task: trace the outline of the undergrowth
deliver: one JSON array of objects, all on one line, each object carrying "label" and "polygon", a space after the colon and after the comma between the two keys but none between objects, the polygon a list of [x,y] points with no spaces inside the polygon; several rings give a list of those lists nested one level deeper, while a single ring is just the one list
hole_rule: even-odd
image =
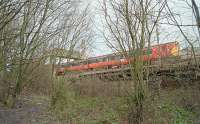
[{"label": "undergrowth", "polygon": [[172,105],[173,104],[169,105],[165,105],[161,107],[161,111],[169,113],[172,119],[171,119],[173,123],[174,124],[194,124],[194,120],[193,122],[194,117],[194,113],[187,110],[183,108],[176,105]]},{"label": "undergrowth", "polygon": [[[118,96],[114,96],[86,95],[77,94],[77,88],[72,87],[75,86],[66,79],[64,78],[58,78],[54,84],[54,91],[51,98],[51,109],[54,114],[58,119],[67,123],[74,124],[128,124],[128,119],[129,107],[127,101],[127,95],[126,97],[122,95]],[[152,99],[150,94],[146,99],[144,105],[144,124],[195,124],[199,122],[197,118],[199,117],[198,115],[199,103],[198,98],[194,99],[194,93],[199,94],[193,88],[189,89],[179,88],[180,89],[163,90],[160,92],[160,96],[156,96]],[[95,90],[94,86],[91,87]],[[101,90],[97,92],[102,92]],[[107,86],[103,85],[105,87]]]},{"label": "undergrowth", "polygon": [[122,98],[118,97],[112,98],[107,98],[99,96],[95,97],[83,96],[77,96],[75,92],[74,90],[73,92],[71,85],[67,84],[65,79],[59,78],[54,85],[54,93],[52,94],[51,103],[51,109],[55,114],[61,121],[67,120],[68,123],[75,124],[119,124],[121,120],[120,118],[126,114],[126,106],[123,102]]}]

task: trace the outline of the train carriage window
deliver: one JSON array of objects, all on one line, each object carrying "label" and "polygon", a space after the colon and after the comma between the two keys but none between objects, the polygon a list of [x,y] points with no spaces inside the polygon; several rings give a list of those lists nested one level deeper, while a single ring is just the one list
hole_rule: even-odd
[{"label": "train carriage window", "polygon": [[80,62],[74,62],[73,61],[72,66],[76,66],[80,65]]},{"label": "train carriage window", "polygon": [[103,60],[103,58],[99,58],[98,57],[97,62],[102,62]]},{"label": "train carriage window", "polygon": [[104,63],[106,60],[107,62],[107,58],[103,58]]},{"label": "train carriage window", "polygon": [[97,61],[96,59],[90,59],[92,60],[88,60],[88,62],[89,64],[94,63],[98,62]]},{"label": "train carriage window", "polygon": [[88,64],[91,64],[93,62],[90,60],[88,60]]},{"label": "train carriage window", "polygon": [[72,63],[72,66],[77,66],[79,64],[75,63]]},{"label": "train carriage window", "polygon": [[110,55],[109,60],[115,60],[115,56],[111,56]]},{"label": "train carriage window", "polygon": [[80,65],[86,65],[87,63],[87,61],[82,61],[81,60]]},{"label": "train carriage window", "polygon": [[91,64],[91,60],[88,60],[88,64]]},{"label": "train carriage window", "polygon": [[71,66],[71,63],[67,62],[67,63],[62,64],[62,66]]},{"label": "train carriage window", "polygon": [[116,56],[113,55],[111,58],[113,59],[111,60],[116,60]]}]

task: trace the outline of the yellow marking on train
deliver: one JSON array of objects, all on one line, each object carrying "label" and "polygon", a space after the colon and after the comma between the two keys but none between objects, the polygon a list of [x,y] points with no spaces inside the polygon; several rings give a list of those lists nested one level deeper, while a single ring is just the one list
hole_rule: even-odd
[{"label": "yellow marking on train", "polygon": [[172,55],[177,56],[178,56],[178,51],[179,51],[178,47],[174,47],[173,49],[172,47],[171,53]]}]

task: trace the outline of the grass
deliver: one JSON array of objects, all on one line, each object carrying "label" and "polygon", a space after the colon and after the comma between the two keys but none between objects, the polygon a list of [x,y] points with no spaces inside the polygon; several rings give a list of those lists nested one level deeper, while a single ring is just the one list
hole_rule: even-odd
[{"label": "grass", "polygon": [[103,98],[99,97],[95,97],[93,98],[76,98],[75,105],[74,103],[73,107],[68,108],[68,114],[70,117],[71,122],[77,124],[85,124],[85,123],[89,124],[93,124],[106,123],[104,124],[110,123],[108,124],[114,123],[112,124],[117,123],[115,124],[119,123],[119,120],[120,116],[116,110],[115,110],[112,102],[116,103],[118,102],[112,101],[113,102],[108,101]]},{"label": "grass", "polygon": [[[118,96],[116,95],[112,96],[98,95],[92,95],[90,87],[91,83],[83,83],[80,85],[86,85],[89,93],[85,93],[82,95],[77,93],[77,88],[75,88],[65,79],[58,79],[55,85],[54,92],[51,98],[51,109],[54,114],[59,120],[64,121],[71,124],[127,124],[128,120],[129,107],[127,103],[127,95],[126,97],[122,95]],[[200,114],[199,108],[200,108],[199,104],[200,102],[197,98],[199,95],[197,88],[194,86],[187,89],[183,88],[162,89],[159,96],[154,96],[153,100],[150,93],[147,97],[144,104],[144,124],[195,124],[195,119],[198,124],[198,118],[199,118],[198,114]],[[97,88],[92,84],[91,88],[97,92],[103,92],[98,89],[105,89],[106,85],[102,85]],[[83,89],[78,88],[79,91]],[[113,93],[113,90],[109,91]]]},{"label": "grass", "polygon": [[[77,88],[77,84],[75,85],[68,83],[68,80],[61,78],[54,81],[54,87],[51,96],[34,94],[30,95],[22,96],[22,103],[25,105],[23,109],[25,113],[33,108],[34,108],[40,112],[35,114],[35,119],[39,123],[50,123],[57,124],[61,123],[80,124],[128,124],[128,119],[130,111],[130,107],[127,101],[128,96],[124,96],[123,93],[118,96],[114,90],[110,90],[111,94],[108,92],[109,90],[104,90],[108,93],[101,95],[102,89],[106,89],[108,86],[112,86],[109,83],[101,85],[94,85],[91,83],[82,83],[81,86],[86,85],[81,88]],[[200,92],[197,86],[191,86],[187,88],[174,88],[162,89],[160,92],[160,96],[153,95],[153,99],[150,91],[144,102],[144,124],[198,124],[200,115],[200,98],[199,96]],[[109,87],[110,88],[116,89],[113,87]],[[84,90],[83,94],[81,90]],[[95,92],[95,95],[91,94]],[[87,91],[89,93],[84,93]],[[84,89],[87,88],[88,90]],[[76,86],[76,88],[73,87]]]},{"label": "grass", "polygon": [[73,88],[66,84],[64,79],[58,79],[58,80],[55,85],[54,91],[55,91],[53,95],[52,94],[52,99],[51,103],[52,109],[56,116],[61,120],[68,120],[69,123],[76,124],[119,124],[121,120],[120,120],[125,114],[126,105],[125,105],[123,101],[124,101],[122,97],[112,97],[94,96],[96,97],[88,96],[84,96],[76,95],[76,93],[73,89]]}]

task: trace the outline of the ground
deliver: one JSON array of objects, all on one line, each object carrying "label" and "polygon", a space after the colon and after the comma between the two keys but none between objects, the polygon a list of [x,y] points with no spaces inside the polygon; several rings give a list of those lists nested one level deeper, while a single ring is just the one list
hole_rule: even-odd
[{"label": "ground", "polygon": [[[0,108],[0,122],[2,122],[2,124],[110,124],[115,122],[119,122],[118,117],[119,119],[118,113],[112,108],[117,107],[120,109],[121,107],[112,104],[117,101],[114,100],[112,103],[112,100],[104,101],[106,100],[100,97],[88,97],[78,98],[77,101],[70,101],[68,105],[66,103],[66,108],[64,108],[64,111],[61,111],[60,108],[56,108],[60,111],[53,111],[50,106],[50,104],[49,97],[45,96],[44,97],[38,96],[27,96],[22,98],[21,97],[19,101],[13,109],[4,108]],[[57,107],[61,106],[57,104]]]},{"label": "ground", "polygon": [[[109,83],[101,85],[91,85],[94,83],[84,83],[84,86],[74,87],[63,87],[65,86],[69,86],[62,83],[58,83],[58,88],[56,92],[51,97],[47,95],[33,95],[33,91],[30,95],[21,96],[18,100],[14,108],[10,109],[0,106],[0,124],[67,124],[127,124],[128,120],[127,118],[130,111],[127,102],[128,97],[122,94],[123,90],[120,92],[114,92],[120,90],[113,87],[116,85],[112,85],[112,89]],[[153,90],[149,92],[148,96],[144,102],[144,109],[145,111],[144,116],[145,120],[144,124],[199,124],[200,111],[199,82],[196,82],[197,85],[193,84],[193,86],[186,87],[166,88],[160,90]]]},{"label": "ground", "polygon": [[57,121],[56,121],[48,110],[49,106],[49,100],[44,97],[45,98],[39,97],[37,95],[37,99],[35,96],[28,96],[21,98],[13,109],[9,109],[1,107],[0,110],[0,122],[3,124],[57,124]]}]

